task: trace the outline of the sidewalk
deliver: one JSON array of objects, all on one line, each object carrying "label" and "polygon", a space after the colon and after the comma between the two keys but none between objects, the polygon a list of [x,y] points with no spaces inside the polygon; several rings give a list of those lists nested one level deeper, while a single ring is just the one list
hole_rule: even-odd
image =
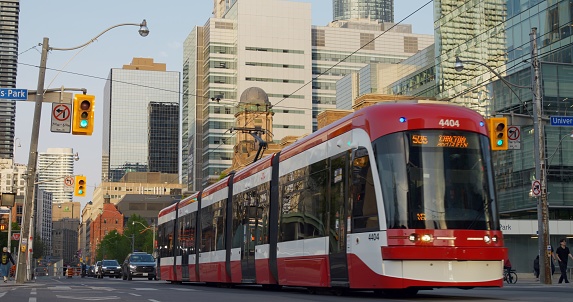
[{"label": "sidewalk", "polygon": [[[516,284],[510,284],[504,283],[504,288],[505,286],[526,285],[531,285],[548,286],[545,284],[540,283],[539,279],[536,279],[533,273],[517,273],[518,277],[518,280]],[[568,280],[572,283],[566,284],[558,284],[559,279],[560,277],[560,273],[555,272],[552,276],[552,284],[550,285],[569,286],[573,287],[573,280]]]}]

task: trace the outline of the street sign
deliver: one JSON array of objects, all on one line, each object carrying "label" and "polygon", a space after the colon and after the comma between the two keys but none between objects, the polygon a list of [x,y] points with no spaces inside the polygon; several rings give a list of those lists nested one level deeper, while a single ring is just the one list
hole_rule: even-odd
[{"label": "street sign", "polygon": [[0,88],[0,99],[15,100],[27,100],[28,96],[28,90],[26,89],[6,88]]},{"label": "street sign", "polygon": [[551,116],[550,119],[551,126],[573,126],[573,117],[571,116]]},{"label": "street sign", "polygon": [[73,175],[69,175],[64,178],[64,192],[73,192],[75,187],[74,185],[75,181],[75,177]]},{"label": "street sign", "polygon": [[534,180],[532,183],[532,195],[536,197],[539,197],[541,194],[541,185],[539,180]]},{"label": "street sign", "polygon": [[70,133],[71,129],[71,117],[72,113],[71,108],[71,104],[56,103],[52,103],[51,126],[51,132]]},{"label": "street sign", "polygon": [[511,125],[513,126],[509,126],[507,131],[508,133],[508,149],[511,149],[516,150],[520,149],[520,140],[521,142],[520,135],[520,126],[515,126]]},{"label": "street sign", "polygon": [[13,233],[12,236],[12,240],[18,241],[19,239],[20,241],[20,233]]}]

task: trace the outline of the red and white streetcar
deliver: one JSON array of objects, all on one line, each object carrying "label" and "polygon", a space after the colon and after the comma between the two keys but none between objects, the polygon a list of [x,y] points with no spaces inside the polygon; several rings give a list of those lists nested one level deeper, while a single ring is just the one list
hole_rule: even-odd
[{"label": "red and white streetcar", "polygon": [[474,111],[454,105],[413,103],[383,103],[359,110],[271,155],[260,160],[160,212],[158,239],[161,279],[176,282],[200,282],[230,284],[259,284],[270,287],[301,286],[313,289],[320,288],[372,290],[395,294],[414,294],[419,290],[446,287],[470,288],[477,287],[501,287],[503,263],[505,253],[499,221],[488,134],[483,117]]}]

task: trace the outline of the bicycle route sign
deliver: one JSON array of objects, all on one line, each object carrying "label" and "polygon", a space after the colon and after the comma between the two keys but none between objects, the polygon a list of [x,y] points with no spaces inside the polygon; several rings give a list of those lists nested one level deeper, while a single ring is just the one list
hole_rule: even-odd
[{"label": "bicycle route sign", "polygon": [[71,104],[57,103],[52,103],[52,107],[51,132],[70,133],[71,129]]}]

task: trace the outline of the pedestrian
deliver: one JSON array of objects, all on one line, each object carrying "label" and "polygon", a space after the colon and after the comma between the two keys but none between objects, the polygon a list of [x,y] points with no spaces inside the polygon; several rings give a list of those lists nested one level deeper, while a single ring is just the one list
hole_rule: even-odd
[{"label": "pedestrian", "polygon": [[569,249],[566,245],[566,239],[561,239],[560,241],[560,245],[557,249],[556,251],[556,255],[558,260],[559,266],[561,273],[560,279],[559,279],[558,283],[563,283],[561,282],[565,281],[565,283],[569,283],[569,281],[567,277],[567,267],[568,257],[571,257],[573,260],[573,256],[571,254]]},{"label": "pedestrian", "polygon": [[10,252],[9,252],[7,247],[3,247],[2,253],[1,256],[0,269],[0,273],[3,277],[3,281],[6,282],[10,279],[9,278],[10,266],[15,264]]},{"label": "pedestrian", "polygon": [[533,264],[534,270],[534,274],[536,278],[539,278],[540,271],[539,262],[539,255],[537,255],[537,256],[534,260]]}]

